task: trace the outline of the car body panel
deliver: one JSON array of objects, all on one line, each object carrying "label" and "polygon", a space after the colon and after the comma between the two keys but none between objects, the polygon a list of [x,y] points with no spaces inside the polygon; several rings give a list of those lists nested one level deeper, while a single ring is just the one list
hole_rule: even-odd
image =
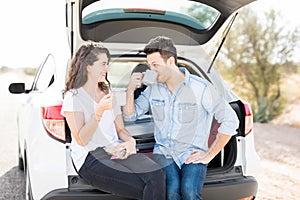
[{"label": "car body panel", "polygon": [[254,131],[253,131],[246,137],[239,137],[238,139],[238,143],[240,143],[240,151],[238,151],[238,159],[236,164],[238,165],[245,166],[242,168],[244,176],[256,176],[260,168],[260,159],[255,149],[254,142]]},{"label": "car body panel", "polygon": [[[24,116],[20,115],[21,120],[19,120],[19,130],[23,130],[23,133],[19,133],[24,136],[19,138],[21,148],[26,154],[25,162],[29,170],[31,186],[33,191],[34,199],[40,199],[50,190],[65,187],[67,187],[66,170],[65,144],[58,142],[50,137],[45,130],[42,124],[43,124],[41,116],[41,106],[47,102],[49,98],[49,94],[54,95],[46,92],[47,93],[40,93],[30,94],[29,100],[22,108]],[[41,176],[43,180],[45,180],[47,184],[41,184]],[[32,120],[24,120],[29,117]]]}]

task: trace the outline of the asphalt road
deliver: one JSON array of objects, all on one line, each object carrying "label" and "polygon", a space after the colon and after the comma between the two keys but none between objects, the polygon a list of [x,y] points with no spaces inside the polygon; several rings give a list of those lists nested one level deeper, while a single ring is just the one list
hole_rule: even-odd
[{"label": "asphalt road", "polygon": [[0,200],[8,200],[13,199],[20,200],[25,199],[25,182],[23,172],[18,169],[17,164],[17,135],[16,124],[17,104],[19,96],[10,94],[8,90],[9,83],[15,81],[17,82],[21,80],[19,75],[12,73],[0,75],[0,90],[1,94],[0,113],[0,156]]}]

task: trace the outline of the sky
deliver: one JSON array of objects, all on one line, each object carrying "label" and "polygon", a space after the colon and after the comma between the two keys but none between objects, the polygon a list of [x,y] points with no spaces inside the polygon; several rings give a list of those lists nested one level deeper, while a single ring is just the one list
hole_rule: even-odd
[{"label": "sky", "polygon": [[[65,7],[65,0],[12,0],[1,2],[0,13],[0,67],[5,66],[13,68],[38,67],[50,52],[53,54],[59,62],[63,62],[68,51],[68,43],[66,35],[65,22],[65,15],[64,11]],[[283,19],[283,23],[292,27],[295,26],[300,26],[300,21],[296,20],[297,18],[296,14],[298,9],[295,5],[295,0],[259,0],[252,3],[251,6],[259,9],[265,11],[269,10],[271,8],[281,12]]]},{"label": "sky", "polygon": [[49,53],[54,54],[58,54],[58,58],[68,50],[68,43],[65,25],[65,0],[9,0],[1,2],[0,13],[0,67],[5,66],[15,68],[33,67],[37,68],[42,63]]}]

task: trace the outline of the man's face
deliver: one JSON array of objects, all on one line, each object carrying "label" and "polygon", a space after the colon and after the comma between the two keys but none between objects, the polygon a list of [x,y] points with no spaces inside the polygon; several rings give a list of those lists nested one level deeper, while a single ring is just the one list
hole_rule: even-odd
[{"label": "man's face", "polygon": [[170,69],[168,65],[168,62],[164,60],[162,56],[161,56],[159,52],[157,52],[147,55],[147,61],[149,65],[153,71],[157,72],[157,81],[161,83],[162,83],[166,82],[169,77],[168,75],[170,74],[169,71]]}]

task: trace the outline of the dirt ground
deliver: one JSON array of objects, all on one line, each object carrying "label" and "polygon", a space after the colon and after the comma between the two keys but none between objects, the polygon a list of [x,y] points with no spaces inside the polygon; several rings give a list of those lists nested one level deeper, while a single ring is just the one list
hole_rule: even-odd
[{"label": "dirt ground", "polygon": [[300,200],[300,191],[299,193],[300,185],[300,128],[296,128],[286,125],[262,124],[255,124],[254,128],[255,132],[255,143],[257,152],[261,159],[260,163],[261,169],[257,177],[259,186],[259,189],[257,199],[278,200],[280,199],[285,200]]},{"label": "dirt ground", "polygon": [[[261,167],[257,177],[259,186],[257,197],[259,200],[264,199],[268,200],[281,199],[297,200],[300,199],[300,139],[300,128],[296,128],[288,125],[264,124],[255,123],[254,127],[255,135],[255,144],[257,152],[261,159],[260,163]],[[0,74],[0,90],[1,94],[0,115],[0,163],[0,200],[16,199],[23,200],[25,192],[25,185],[24,176],[17,166],[17,141],[16,118],[17,109],[16,105],[19,100],[15,95],[9,94],[7,89],[9,82],[16,81],[21,81],[18,75],[10,74]],[[29,82],[31,77],[24,77]]]}]

